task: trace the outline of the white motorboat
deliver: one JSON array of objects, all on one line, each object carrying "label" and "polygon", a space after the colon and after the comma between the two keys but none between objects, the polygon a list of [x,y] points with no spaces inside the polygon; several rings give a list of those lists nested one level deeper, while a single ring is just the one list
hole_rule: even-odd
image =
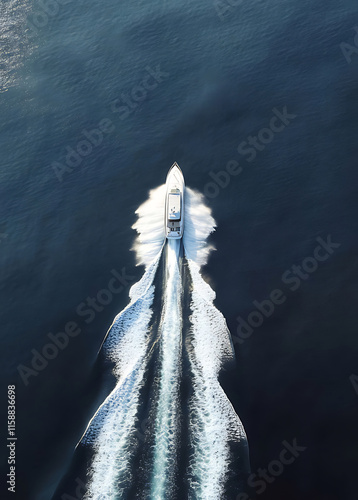
[{"label": "white motorboat", "polygon": [[170,169],[167,176],[166,181],[165,213],[165,234],[167,239],[178,239],[182,238],[184,229],[184,198],[185,184],[183,175],[181,170],[177,163],[175,162]]}]

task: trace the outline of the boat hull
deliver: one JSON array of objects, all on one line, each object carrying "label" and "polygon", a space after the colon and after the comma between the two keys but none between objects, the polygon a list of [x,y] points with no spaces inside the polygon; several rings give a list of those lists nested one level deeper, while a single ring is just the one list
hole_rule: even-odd
[{"label": "boat hull", "polygon": [[164,216],[165,234],[167,239],[181,239],[184,231],[184,204],[185,184],[183,175],[181,170],[177,163],[175,162],[170,169],[167,176],[166,181],[165,211]]}]

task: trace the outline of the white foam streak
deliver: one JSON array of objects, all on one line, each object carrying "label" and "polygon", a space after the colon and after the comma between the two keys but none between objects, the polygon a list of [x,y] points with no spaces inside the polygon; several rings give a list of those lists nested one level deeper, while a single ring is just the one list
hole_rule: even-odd
[{"label": "white foam streak", "polygon": [[247,438],[241,422],[219,383],[218,376],[221,367],[224,362],[233,358],[233,353],[230,335],[224,317],[213,305],[215,294],[208,284],[204,281],[200,274],[200,267],[194,262],[189,260],[189,267],[193,282],[193,287],[191,307],[193,312],[191,319],[192,326],[193,350],[189,353],[189,357],[193,374],[193,384],[194,394],[190,402],[190,432],[194,453],[191,458],[188,472],[191,491],[195,500],[216,500],[223,497],[223,490],[230,462],[229,449],[229,440],[240,441]]},{"label": "white foam streak", "polygon": [[181,293],[181,281],[178,264],[178,254],[181,241],[169,240],[167,247],[167,282],[165,292],[165,299],[160,327],[161,340],[160,349],[160,357],[161,361],[159,391],[155,429],[153,476],[151,484],[151,498],[157,500],[166,500],[170,497],[169,493],[172,481],[175,474],[179,405],[178,398],[180,375],[182,335],[182,324],[180,303]]},{"label": "white foam streak", "polygon": [[137,261],[137,265],[143,265],[148,266],[154,260],[161,249],[165,241],[164,220],[164,211],[165,203],[166,185],[164,184],[154,189],[149,192],[149,197],[136,211],[138,219],[132,227],[137,231],[138,235],[132,249],[136,252]]},{"label": "white foam streak", "polygon": [[210,251],[215,250],[214,246],[207,243],[207,238],[215,229],[216,224],[214,219],[211,214],[211,210],[204,204],[204,198],[202,194],[186,186],[184,206],[185,205],[184,229],[183,240],[186,257],[195,262],[200,266],[206,264]]},{"label": "white foam streak", "polygon": [[153,283],[160,256],[160,254],[148,269],[140,281],[130,291],[132,301],[121,313],[116,316],[108,333],[104,346],[107,357],[115,363],[114,373],[119,379],[115,388],[100,407],[91,421],[81,443],[93,443],[95,454],[90,471],[90,480],[85,499],[101,498],[101,500],[113,500],[124,491],[124,484],[130,480],[129,465],[132,456],[136,449],[135,434],[135,427],[139,405],[140,390],[144,381],[147,347],[147,336],[149,324],[152,314],[151,308],[154,295],[154,288]]}]

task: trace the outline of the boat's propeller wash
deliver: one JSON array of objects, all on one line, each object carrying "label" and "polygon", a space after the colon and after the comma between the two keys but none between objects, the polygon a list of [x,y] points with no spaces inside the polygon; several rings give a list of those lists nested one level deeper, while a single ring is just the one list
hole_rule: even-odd
[{"label": "boat's propeller wash", "polygon": [[176,162],[169,171],[166,184],[150,192],[149,198],[137,211],[138,219],[134,227],[138,233],[135,249],[138,263],[147,266],[142,279],[130,289],[130,304],[116,316],[103,345],[105,356],[112,364],[117,383],[91,420],[79,446],[89,447],[92,453],[88,466],[85,498],[107,500],[134,498],[158,500],[184,499],[215,500],[235,497],[227,496],[227,483],[236,484],[235,491],[240,492],[239,480],[235,483],[238,467],[243,475],[248,471],[247,443],[244,429],[218,380],[219,373],[233,358],[232,342],[224,318],[212,303],[216,295],[200,274],[200,268],[205,262],[211,248],[206,241],[215,226],[215,222],[203,201],[201,194],[185,187],[184,177]]}]

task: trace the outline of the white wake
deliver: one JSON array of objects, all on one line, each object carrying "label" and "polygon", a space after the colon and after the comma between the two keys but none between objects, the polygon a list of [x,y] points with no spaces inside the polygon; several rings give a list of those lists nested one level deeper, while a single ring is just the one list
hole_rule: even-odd
[{"label": "white wake", "polygon": [[206,264],[210,251],[215,249],[213,245],[208,244],[207,239],[210,234],[215,230],[216,224],[214,219],[211,214],[211,210],[204,204],[204,196],[199,192],[187,187],[185,191],[185,209],[184,228],[183,241],[186,258],[196,263],[200,266]]},{"label": "white wake", "polygon": [[148,266],[156,257],[163,246],[165,240],[164,217],[165,198],[166,188],[165,184],[150,191],[148,199],[135,211],[138,218],[136,222],[132,227],[136,230],[138,234],[133,249],[136,253],[137,261],[137,265],[141,265]]},{"label": "white wake", "polygon": [[182,321],[180,304],[182,289],[178,263],[180,240],[169,240],[167,248],[167,276],[164,305],[162,313],[161,323],[159,327],[160,337],[160,370],[159,393],[156,412],[153,471],[151,485],[151,498],[158,500],[165,500],[169,498],[176,470],[176,458],[179,423],[179,402],[178,398],[180,379],[182,335]]},{"label": "white wake", "polygon": [[242,424],[218,381],[218,376],[223,363],[233,358],[233,353],[230,335],[224,317],[213,305],[215,294],[211,288],[201,277],[198,265],[192,261],[188,261],[193,284],[191,307],[193,313],[190,319],[192,324],[193,351],[188,354],[193,374],[193,387],[194,393],[190,403],[190,434],[194,452],[189,464],[188,472],[191,494],[190,498],[198,500],[216,500],[223,497],[223,491],[230,464],[230,456],[229,441],[239,442],[247,438]]},{"label": "white wake", "polygon": [[121,313],[117,315],[109,331],[103,347],[107,357],[115,363],[114,374],[118,377],[118,382],[115,388],[100,407],[91,421],[81,442],[85,444],[92,444],[95,453],[89,473],[90,479],[85,499],[101,498],[101,500],[113,500],[118,494],[122,494],[126,485],[131,478],[129,465],[137,444],[135,439],[140,390],[143,385],[148,345],[147,341],[149,324],[152,314],[152,305],[154,294],[153,282],[160,258],[159,254],[156,259],[148,268],[142,279],[132,287],[130,292],[131,302]]},{"label": "white wake", "polygon": [[[145,272],[141,280],[130,289],[131,302],[114,320],[103,346],[107,358],[113,361],[117,385],[98,410],[89,425],[81,442],[91,444],[95,453],[89,472],[90,479],[85,499],[112,500],[123,497],[132,477],[132,459],[137,450],[136,431],[141,404],[140,395],[144,383],[149,351],[152,347],[149,332],[154,296],[154,281],[165,243],[164,222],[165,184],[149,192],[149,198],[137,210],[138,219],[134,226],[138,234],[134,247],[138,265],[145,265]],[[207,237],[215,230],[215,222],[200,193],[186,187],[183,246],[192,283],[190,308],[192,312],[190,319],[191,327],[188,336],[191,347],[188,351],[193,391],[189,401],[189,437],[192,451],[187,468],[190,500],[217,500],[222,498],[230,465],[230,442],[246,442],[246,435],[240,420],[218,381],[218,376],[225,362],[234,358],[231,339],[224,317],[214,306],[215,293],[200,275],[200,267],[206,263],[213,246],[208,244]],[[158,392],[156,402],[152,454],[153,460],[150,466],[147,500],[170,500],[175,487],[180,421],[179,389],[181,380],[183,319],[181,275],[178,260],[181,240],[168,240],[163,295],[163,305],[158,332]]]},{"label": "white wake", "polygon": [[200,266],[204,265],[213,246],[207,244],[207,238],[214,230],[216,225],[209,208],[205,205],[201,194],[187,188],[186,220],[183,241],[193,286],[190,306],[192,313],[190,320],[192,325],[190,334],[193,349],[189,351],[189,359],[193,376],[193,395],[190,401],[190,437],[194,452],[189,461],[188,474],[190,489],[190,498],[197,500],[216,500],[223,497],[225,482],[230,465],[230,456],[229,441],[246,442],[246,435],[242,424],[218,381],[218,375],[225,362],[233,359],[234,355],[230,334],[224,317],[214,306],[215,293],[203,279],[200,273]]}]

